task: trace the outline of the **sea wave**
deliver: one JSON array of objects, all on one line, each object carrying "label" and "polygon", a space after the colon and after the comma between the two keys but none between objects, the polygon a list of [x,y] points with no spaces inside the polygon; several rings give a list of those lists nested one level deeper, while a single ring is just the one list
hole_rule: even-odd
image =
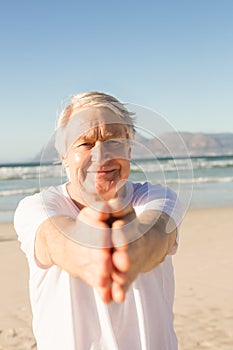
[{"label": "sea wave", "polygon": [[214,160],[196,159],[194,160],[192,160],[193,167],[194,169],[198,169],[207,168],[207,169],[214,168],[226,168],[233,167],[233,159]]},{"label": "sea wave", "polygon": [[131,172],[135,173],[139,173],[144,172],[142,173],[162,172],[176,172],[184,170],[187,171],[192,171],[193,167],[191,163],[192,162],[176,162],[172,161],[160,162],[156,161],[152,162],[143,161],[139,161],[135,162],[134,160],[131,165]]},{"label": "sea wave", "polygon": [[170,179],[166,179],[166,184],[192,184],[211,183],[228,183],[233,182],[233,177],[199,177],[195,178],[182,178]]},{"label": "sea wave", "polygon": [[187,171],[208,169],[217,168],[223,169],[225,168],[229,168],[233,167],[233,159],[214,160],[198,158],[196,159],[179,159],[159,160],[149,161],[145,160],[141,160],[133,161],[131,165],[131,171],[135,173],[140,172],[171,172],[176,171],[174,172]]},{"label": "sea wave", "polygon": [[[190,173],[197,170],[214,169],[228,170],[233,167],[233,157],[212,158],[210,157],[199,157],[190,159],[185,158],[165,159],[133,159],[131,162],[131,173],[149,173],[174,172],[189,171]],[[65,176],[65,172],[61,165],[62,164],[52,164],[40,165],[34,165],[0,166],[0,180],[21,180],[45,178],[60,178]]]},{"label": "sea wave", "polygon": [[32,188],[13,189],[9,190],[0,190],[0,196],[11,196],[23,194],[32,194],[36,193],[40,191],[40,189],[36,187],[32,187]]},{"label": "sea wave", "polygon": [[0,167],[0,180],[21,180],[45,178],[51,178],[60,177],[64,175],[64,169],[59,165],[45,165],[41,166],[33,166],[35,167],[30,166],[2,167]]},{"label": "sea wave", "polygon": [[[233,182],[233,177],[199,177],[195,178],[169,178],[157,179],[156,182],[159,182],[167,184],[165,185],[180,184],[184,185],[195,184],[216,183],[229,183]],[[11,196],[33,194],[40,192],[43,188],[35,187],[31,187],[29,188],[22,188],[14,189],[0,190],[0,197],[7,196]]]}]

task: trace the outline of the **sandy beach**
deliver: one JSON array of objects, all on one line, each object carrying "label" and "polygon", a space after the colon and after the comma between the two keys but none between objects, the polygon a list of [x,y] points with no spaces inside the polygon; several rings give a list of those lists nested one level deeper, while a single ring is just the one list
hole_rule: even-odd
[{"label": "sandy beach", "polygon": [[[232,227],[233,217],[233,208],[216,208],[212,209],[197,209],[188,212],[183,222],[180,234],[180,245],[174,260],[176,284],[175,311],[175,326],[179,342],[179,350],[209,349],[214,350],[233,350],[233,282],[232,278],[233,264],[232,248],[233,244],[233,231]],[[26,259],[20,249],[12,224],[0,224],[0,266],[1,286],[0,309],[0,350],[20,350],[37,349],[31,329],[31,316],[28,292],[28,271]]]}]

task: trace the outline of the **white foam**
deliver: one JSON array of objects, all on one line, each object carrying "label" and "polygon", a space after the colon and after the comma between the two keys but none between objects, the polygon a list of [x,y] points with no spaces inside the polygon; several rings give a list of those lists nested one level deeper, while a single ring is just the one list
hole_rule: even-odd
[{"label": "white foam", "polygon": [[0,196],[10,196],[22,194],[33,194],[39,192],[39,188],[35,187],[32,188],[18,189],[4,190],[0,190]]}]

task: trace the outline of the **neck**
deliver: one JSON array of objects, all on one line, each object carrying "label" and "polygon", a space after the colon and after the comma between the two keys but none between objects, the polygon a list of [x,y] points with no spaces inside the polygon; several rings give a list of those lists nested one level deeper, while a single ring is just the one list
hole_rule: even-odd
[{"label": "neck", "polygon": [[73,193],[71,186],[71,183],[70,182],[66,184],[66,189],[69,196],[76,206],[81,210],[85,207],[85,205],[82,201],[78,199],[79,195],[78,197],[77,195]]}]

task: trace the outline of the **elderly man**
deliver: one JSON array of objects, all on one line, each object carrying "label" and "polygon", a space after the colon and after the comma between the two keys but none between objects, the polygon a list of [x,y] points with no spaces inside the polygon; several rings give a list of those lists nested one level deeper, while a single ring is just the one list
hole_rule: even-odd
[{"label": "elderly man", "polygon": [[58,186],[51,187],[20,202],[15,215],[15,226],[23,250],[27,257],[30,269],[30,294],[33,316],[33,328],[39,350],[71,350],[134,349],[173,350],[177,349],[177,342],[173,327],[173,314],[174,282],[171,255],[175,252],[177,245],[177,228],[181,215],[176,195],[169,189],[162,186],[129,182],[131,145],[134,133],[134,122],[133,117],[121,102],[109,95],[97,92],[88,92],[74,96],[61,114],[56,131],[56,146],[68,175],[68,182]]}]

